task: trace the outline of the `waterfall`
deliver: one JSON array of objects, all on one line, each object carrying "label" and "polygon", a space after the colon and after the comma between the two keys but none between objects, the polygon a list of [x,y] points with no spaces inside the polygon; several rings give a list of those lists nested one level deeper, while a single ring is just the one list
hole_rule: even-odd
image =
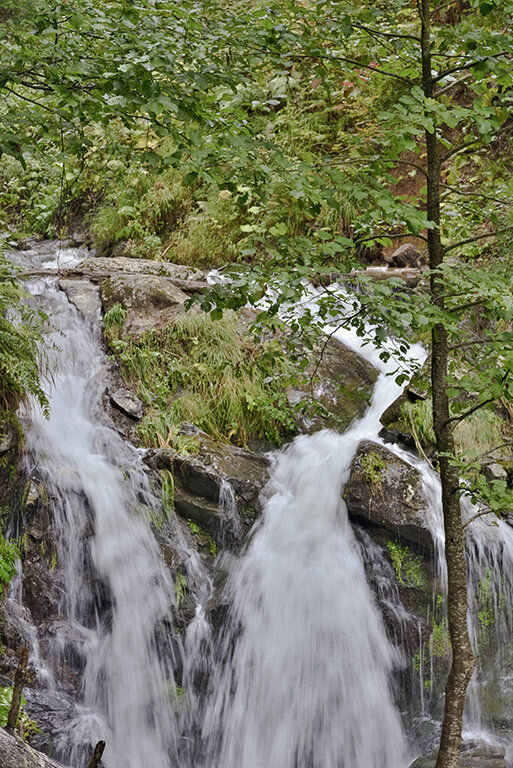
[{"label": "waterfall", "polygon": [[[404,734],[388,681],[393,667],[402,663],[388,640],[366,578],[362,560],[341,496],[359,440],[378,436],[380,413],[396,398],[400,390],[375,354],[381,369],[371,405],[364,416],[343,435],[327,431],[299,437],[276,458],[262,521],[241,561],[231,571],[227,587],[231,607],[229,620],[222,636],[219,667],[214,676],[204,724],[207,762],[227,768],[351,768],[399,768],[407,764]],[[340,332],[351,345],[361,351],[362,344],[354,332]]]},{"label": "waterfall", "polygon": [[[104,763],[107,768],[366,768],[405,768],[409,763],[404,730],[391,688],[391,676],[408,665],[404,638],[411,633],[411,617],[402,612],[393,570],[363,530],[354,535],[341,494],[358,444],[363,438],[379,442],[380,416],[401,392],[392,377],[393,358],[387,363],[351,329],[340,329],[333,335],[378,367],[379,375],[370,407],[343,435],[324,430],[312,436],[301,436],[274,457],[265,508],[243,553],[224,557],[221,567],[227,570],[228,617],[216,642],[207,616],[213,587],[197,552],[187,551],[184,561],[188,587],[196,602],[195,614],[187,629],[182,649],[173,637],[174,588],[147,519],[160,509],[160,501],[150,488],[139,451],[123,438],[105,416],[103,404],[108,365],[101,344],[98,319],[85,320],[48,278],[32,281],[32,292],[51,314],[52,331],[48,335],[50,420],[45,420],[36,408],[25,413],[28,471],[36,470],[49,495],[65,588],[60,607],[63,628],[45,659],[29,621],[24,628],[41,685],[58,686],[58,669],[71,645],[83,668],[76,714],[55,746],[59,757],[77,768],[85,764],[97,739],[106,739]],[[484,714],[497,690],[497,669],[509,669],[510,637],[513,630],[513,530],[507,522],[481,518],[467,528],[471,640],[482,655],[470,689],[466,713],[466,737],[491,741],[502,716]],[[447,591],[439,479],[426,463],[395,445],[387,447],[420,471],[438,570],[436,590]],[[78,249],[45,244],[20,257],[42,267],[71,266],[86,255]],[[219,511],[227,531],[240,533],[233,489],[222,485]],[[425,671],[421,646],[420,668],[412,672],[418,682],[419,711],[427,717],[430,701],[424,690],[424,674],[433,679],[433,660]],[[394,612],[399,634],[388,639],[379,609]],[[178,704],[173,669],[182,666],[183,703]],[[513,673],[503,676],[503,697],[513,702]],[[11,598],[14,612],[21,601],[22,579],[17,577]],[[374,596],[369,587],[364,563],[379,586]],[[411,358],[422,362],[425,352],[414,345]],[[474,512],[464,500],[464,514],[469,518]]]},{"label": "waterfall", "polygon": [[[149,488],[140,453],[120,437],[103,415],[102,401],[107,369],[98,329],[84,320],[50,281],[42,280],[32,284],[32,293],[44,299],[46,311],[51,311],[52,330],[48,336],[51,377],[46,386],[52,411],[48,421],[35,408],[26,419],[27,462],[43,480],[53,506],[58,555],[66,589],[61,609],[78,640],[75,651],[82,658],[84,669],[81,688],[81,704],[76,717],[56,746],[62,757],[73,765],[85,764],[96,741],[102,738],[108,743],[103,762],[111,768],[171,768],[176,754],[177,730],[169,690],[174,690],[170,611],[175,596],[172,583],[144,512],[160,504]],[[54,652],[60,662],[59,637]]]}]

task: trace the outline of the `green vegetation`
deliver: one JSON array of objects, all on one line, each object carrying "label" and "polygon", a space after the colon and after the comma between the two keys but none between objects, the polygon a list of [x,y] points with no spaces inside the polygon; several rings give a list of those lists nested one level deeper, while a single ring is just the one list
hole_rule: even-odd
[{"label": "green vegetation", "polygon": [[[22,695],[20,712],[16,727],[19,734],[24,740],[30,740],[31,736],[42,732],[35,721],[31,720],[23,708],[26,703],[26,701]],[[13,691],[13,687],[0,687],[0,727],[5,727],[7,724],[7,720],[11,703]]]},{"label": "green vegetation", "polygon": [[139,395],[149,406],[139,429],[140,436],[151,446],[168,445],[183,421],[191,422],[215,437],[244,445],[249,436],[264,437],[276,443],[295,431],[295,422],[282,383],[289,380],[291,368],[278,341],[274,340],[255,345],[238,327],[234,316],[213,321],[208,315],[192,313],[177,319],[160,330],[146,332],[138,342],[130,339],[114,341],[114,347],[122,362],[127,378],[137,387]]},{"label": "green vegetation", "polygon": [[13,267],[8,263],[0,249],[0,418],[7,419],[17,425],[14,412],[19,403],[30,395],[34,396],[43,410],[47,413],[48,402],[40,383],[40,371],[41,359],[37,344],[41,339],[43,315],[39,315],[23,304],[24,291]]},{"label": "green vegetation", "polygon": [[371,484],[375,484],[379,483],[382,477],[382,473],[386,466],[385,460],[375,451],[370,451],[364,455],[361,460],[362,471],[365,481]]},{"label": "green vegetation", "polygon": [[188,589],[186,578],[182,572],[178,571],[174,581],[174,585],[176,604],[177,609],[179,609],[187,593]]},{"label": "green vegetation", "polygon": [[16,560],[20,555],[20,551],[18,543],[13,540],[6,540],[1,533],[0,536],[0,584],[5,594],[5,592],[16,572]]},{"label": "green vegetation", "polygon": [[160,471],[162,486],[161,494],[162,506],[167,519],[170,520],[174,512],[174,480],[172,472],[168,470],[162,470]]},{"label": "green vegetation", "polygon": [[413,588],[424,588],[426,581],[422,566],[422,561],[420,556],[411,552],[407,546],[403,546],[396,542],[388,541],[387,546],[392,564],[401,585]]}]

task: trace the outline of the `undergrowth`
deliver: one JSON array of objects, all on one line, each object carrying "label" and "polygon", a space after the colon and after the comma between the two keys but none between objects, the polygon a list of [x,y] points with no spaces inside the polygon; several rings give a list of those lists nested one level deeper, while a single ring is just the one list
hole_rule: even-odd
[{"label": "undergrowth", "polygon": [[191,313],[177,319],[160,330],[147,331],[139,341],[118,339],[111,342],[124,366],[125,376],[134,384],[140,397],[148,406],[145,416],[137,431],[146,444],[156,446],[168,444],[182,422],[191,422],[216,438],[244,445],[250,437],[265,438],[277,444],[295,431],[295,422],[286,396],[284,384],[289,382],[292,370],[278,341],[269,341],[256,345],[238,329],[235,318],[227,316],[221,320],[212,320],[209,315]]}]

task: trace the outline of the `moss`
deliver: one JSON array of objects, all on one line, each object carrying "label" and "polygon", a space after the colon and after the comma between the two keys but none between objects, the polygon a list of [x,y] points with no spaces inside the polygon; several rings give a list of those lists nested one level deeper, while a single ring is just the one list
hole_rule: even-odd
[{"label": "moss", "polygon": [[370,451],[362,457],[361,464],[363,476],[366,482],[370,484],[378,484],[382,477],[382,474],[386,466],[385,460],[375,451]]},{"label": "moss", "polygon": [[422,565],[422,560],[420,556],[410,551],[408,547],[402,546],[396,542],[388,542],[387,545],[393,566],[399,581],[402,586],[418,589],[423,589],[426,585],[426,579]]},{"label": "moss", "polygon": [[138,428],[138,434],[146,444],[157,447],[167,446],[175,439],[181,422],[191,422],[217,439],[244,445],[249,437],[264,438],[276,444],[295,432],[296,424],[284,390],[293,376],[293,368],[277,340],[255,344],[239,330],[235,316],[213,321],[208,314],[191,314],[178,318],[161,329],[148,331],[137,341],[130,339],[116,341],[114,346],[123,364],[125,377],[141,399],[148,404],[145,416]]}]

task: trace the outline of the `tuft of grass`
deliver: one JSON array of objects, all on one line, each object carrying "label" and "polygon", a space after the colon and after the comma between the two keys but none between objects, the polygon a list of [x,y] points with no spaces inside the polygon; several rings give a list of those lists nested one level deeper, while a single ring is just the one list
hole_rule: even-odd
[{"label": "tuft of grass", "polygon": [[167,444],[182,422],[191,422],[218,439],[244,445],[249,437],[265,438],[277,444],[295,431],[296,425],[285,393],[286,385],[292,375],[292,369],[279,343],[275,340],[256,345],[238,329],[235,317],[226,316],[220,320],[212,320],[209,315],[191,313],[177,319],[160,330],[147,331],[139,341],[128,340],[116,343],[116,348],[124,365],[126,375],[136,387],[139,395],[149,406],[138,433],[146,443],[155,446]]}]

